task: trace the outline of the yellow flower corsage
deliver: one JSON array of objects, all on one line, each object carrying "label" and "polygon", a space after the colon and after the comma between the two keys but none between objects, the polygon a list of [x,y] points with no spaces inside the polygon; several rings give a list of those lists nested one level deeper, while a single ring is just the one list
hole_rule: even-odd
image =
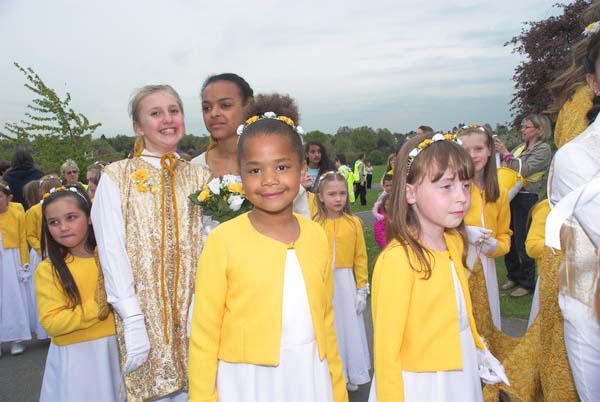
[{"label": "yellow flower corsage", "polygon": [[149,174],[147,169],[140,168],[133,172],[131,176],[132,180],[136,186],[137,191],[142,192],[150,192],[154,195],[158,190],[156,186],[154,186],[153,181],[149,178]]}]

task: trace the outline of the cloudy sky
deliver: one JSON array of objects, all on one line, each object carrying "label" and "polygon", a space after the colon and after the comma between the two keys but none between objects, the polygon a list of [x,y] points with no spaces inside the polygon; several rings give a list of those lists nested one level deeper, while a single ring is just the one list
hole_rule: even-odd
[{"label": "cloudy sky", "polygon": [[428,124],[439,130],[450,128],[457,122],[501,123],[510,120],[509,101],[513,93],[512,73],[520,59],[502,44],[521,31],[523,21],[543,19],[558,13],[553,0],[426,0],[262,1],[124,0],[82,1],[60,0],[0,0],[0,124],[22,119],[33,94],[23,87],[26,78],[12,65],[15,61],[36,71],[46,83],[60,94],[71,92],[73,108],[102,125],[95,134],[133,134],[126,106],[134,88],[151,83],[170,83],[184,99],[187,132],[199,135],[207,133],[201,118],[199,90],[203,81],[210,73],[233,72],[242,75],[257,92],[286,92],[298,100],[304,129],[333,133],[341,126],[368,126],[406,132],[421,124]]}]

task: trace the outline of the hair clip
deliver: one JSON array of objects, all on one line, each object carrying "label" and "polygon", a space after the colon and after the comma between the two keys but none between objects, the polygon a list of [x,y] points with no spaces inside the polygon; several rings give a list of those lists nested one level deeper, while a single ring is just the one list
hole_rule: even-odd
[{"label": "hair clip", "polygon": [[435,133],[431,139],[428,138],[424,140],[411,150],[408,155],[407,176],[410,172],[411,167],[416,157],[425,149],[432,144],[439,141],[451,141],[461,145],[462,141],[458,137],[457,135],[450,133],[443,134],[439,133]]},{"label": "hair clip", "polygon": [[261,115],[256,115],[249,118],[242,124],[237,128],[237,134],[242,135],[245,129],[245,128],[258,121],[265,119],[272,119],[281,121],[287,124],[300,136],[304,135],[304,131],[300,125],[296,126],[293,120],[286,116],[278,116],[273,112],[266,112]]},{"label": "hair clip", "polygon": [[8,190],[10,192],[11,190],[8,184],[4,183],[5,182],[0,182],[0,187],[2,187],[4,189]]}]

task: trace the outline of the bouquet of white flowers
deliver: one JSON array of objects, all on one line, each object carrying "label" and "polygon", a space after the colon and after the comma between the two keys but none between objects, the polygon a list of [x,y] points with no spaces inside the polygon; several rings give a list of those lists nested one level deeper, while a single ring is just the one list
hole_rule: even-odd
[{"label": "bouquet of white flowers", "polygon": [[240,177],[235,175],[224,175],[224,176],[213,179],[200,190],[190,195],[189,198],[193,203],[202,207],[204,216],[209,216],[215,221],[222,223],[252,209],[252,204],[246,199]]}]

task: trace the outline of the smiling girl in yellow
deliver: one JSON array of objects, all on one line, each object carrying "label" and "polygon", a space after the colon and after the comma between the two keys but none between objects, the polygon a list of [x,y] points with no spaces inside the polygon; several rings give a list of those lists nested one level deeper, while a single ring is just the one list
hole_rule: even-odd
[{"label": "smiling girl in yellow", "polygon": [[246,121],[238,145],[238,161],[246,196],[254,206],[253,210],[218,226],[207,238],[197,269],[195,305],[191,328],[189,363],[190,401],[251,402],[275,401],[320,402],[348,400],[335,333],[332,301],[333,285],[327,238],[318,224],[293,213],[292,205],[306,167],[301,139],[294,121],[298,120],[295,102],[287,96],[260,96],[249,106],[247,114],[254,116]]}]

